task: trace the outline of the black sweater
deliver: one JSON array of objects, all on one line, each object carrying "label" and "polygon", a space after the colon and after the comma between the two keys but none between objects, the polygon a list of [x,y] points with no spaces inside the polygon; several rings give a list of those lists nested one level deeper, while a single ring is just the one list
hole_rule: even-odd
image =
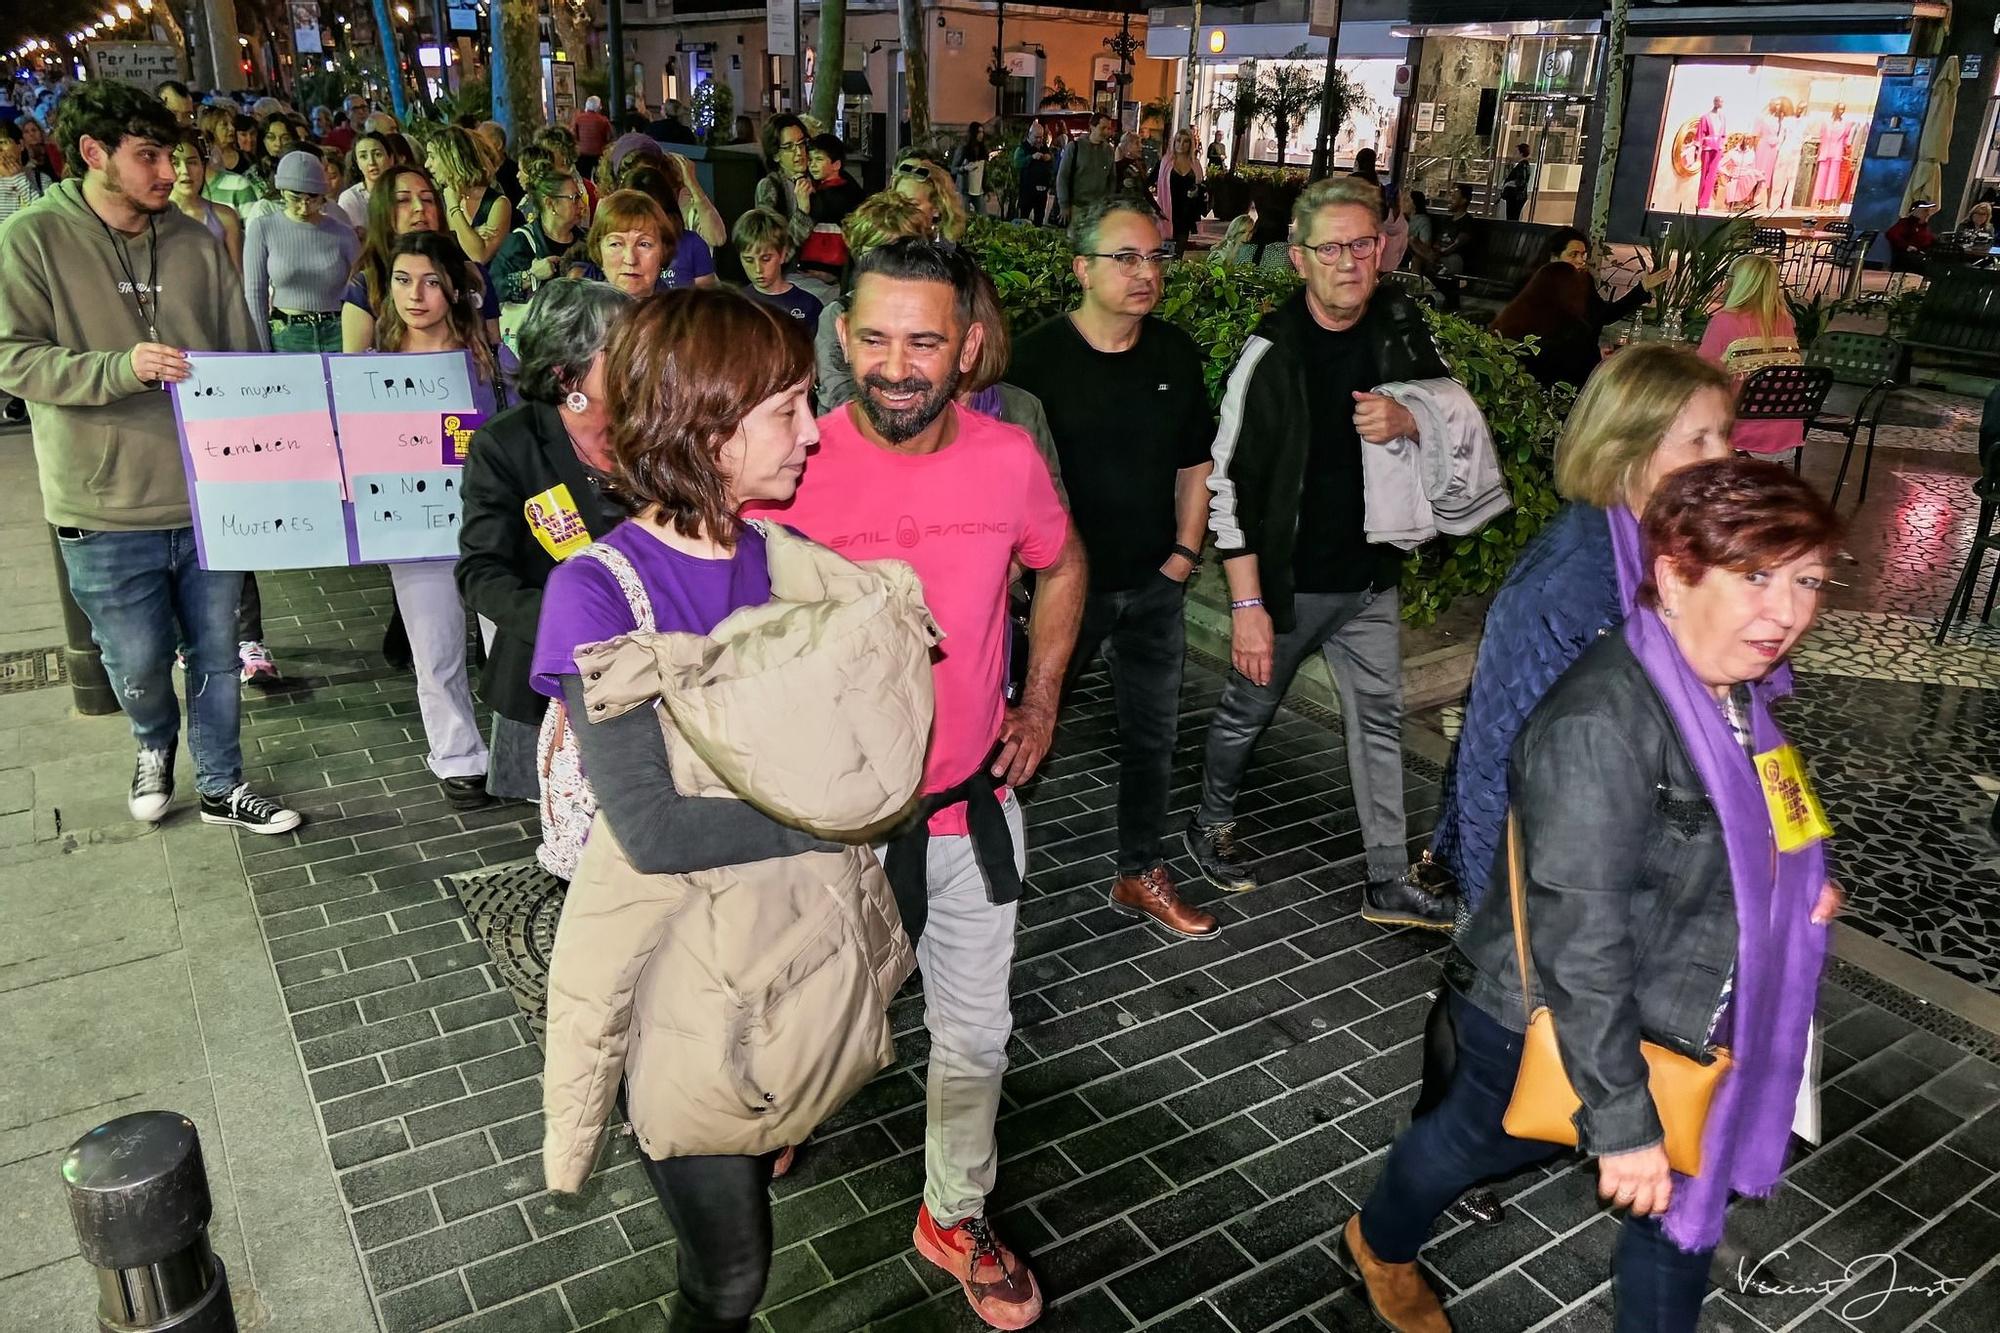
[{"label": "black sweater", "polygon": [[498,627],[480,679],[480,697],[499,714],[519,722],[539,724],[548,702],[529,685],[531,662],[541,613],[543,588],[557,563],[537,539],[526,520],[525,502],[559,485],[565,486],[592,540],[602,539],[625,515],[616,502],[600,494],[570,442],[556,406],[529,401],[494,417],[474,437],[462,477],[462,522],[456,580],[463,602]]}]

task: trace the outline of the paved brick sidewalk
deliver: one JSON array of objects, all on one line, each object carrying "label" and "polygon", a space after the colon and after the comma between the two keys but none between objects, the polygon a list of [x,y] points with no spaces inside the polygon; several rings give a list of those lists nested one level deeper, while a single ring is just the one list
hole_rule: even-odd
[{"label": "paved brick sidewalk", "polygon": [[[1328,1247],[1404,1119],[1440,937],[1379,931],[1355,916],[1362,862],[1337,734],[1315,718],[1285,712],[1262,746],[1240,829],[1267,861],[1265,890],[1213,904],[1227,925],[1215,942],[1172,942],[1104,907],[1113,845],[1109,702],[1099,676],[1066,715],[1055,755],[1027,799],[1033,849],[1015,976],[1017,1029],[999,1134],[1004,1157],[995,1211],[1007,1236],[1030,1252],[1052,1302],[1048,1329],[1340,1330],[1368,1324]],[[523,805],[455,816],[424,769],[412,683],[376,655],[388,590],[377,569],[265,576],[266,624],[283,669],[306,683],[247,708],[252,780],[287,794],[313,819],[296,837],[244,840],[245,865],[384,1329],[663,1329],[674,1247],[627,1140],[615,1141],[583,1197],[563,1202],[540,1190],[539,1052],[441,876],[523,858],[532,846],[533,812]],[[1889,1284],[1878,1275],[1830,1297],[1714,1298],[1712,1327],[1992,1332],[2000,1319],[2000,1067],[1838,985],[1826,988],[1829,1144],[1804,1157],[1776,1201],[1746,1210],[1759,1246],[1793,1245],[1785,1271],[1800,1283],[1823,1283],[1862,1255],[1899,1250],[1898,1286],[1966,1278],[1943,1295],[1897,1294],[1881,1311],[1843,1323],[1837,1312],[1857,1294]],[[920,1179],[925,1035],[914,993],[896,1003],[899,1062],[822,1130],[774,1192],[779,1251],[761,1324],[772,1333],[975,1328],[955,1287],[908,1252]],[[1609,1328],[1605,1267],[1617,1224],[1595,1206],[1592,1175],[1569,1163],[1513,1182],[1514,1210],[1502,1227],[1452,1232],[1427,1252],[1462,1331]],[[1218,678],[1191,665],[1177,765],[1176,808],[1191,804],[1201,735]],[[1413,832],[1431,821],[1436,769],[1413,760],[1409,784]]]}]

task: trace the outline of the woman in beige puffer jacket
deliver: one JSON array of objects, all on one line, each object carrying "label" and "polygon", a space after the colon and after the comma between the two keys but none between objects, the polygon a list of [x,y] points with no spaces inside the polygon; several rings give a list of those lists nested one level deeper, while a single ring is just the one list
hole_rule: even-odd
[{"label": "woman in beige puffer jacket", "polygon": [[789,498],[816,432],[809,408],[811,345],[783,313],[728,292],[696,290],[642,302],[613,335],[604,366],[619,482],[638,515],[553,574],[545,601],[533,675],[540,688],[560,687],[599,807],[560,918],[550,976],[544,1162],[551,1189],[577,1191],[592,1169],[622,1076],[643,1160],[680,1240],[675,1332],[746,1329],[770,1269],[770,1159],[808,1133],[893,1058],[886,1006],[915,963],[886,879],[867,842],[898,822],[919,786],[933,707],[929,651],[939,637],[913,573],[898,561],[858,566],[776,524],[737,519],[743,501]]}]

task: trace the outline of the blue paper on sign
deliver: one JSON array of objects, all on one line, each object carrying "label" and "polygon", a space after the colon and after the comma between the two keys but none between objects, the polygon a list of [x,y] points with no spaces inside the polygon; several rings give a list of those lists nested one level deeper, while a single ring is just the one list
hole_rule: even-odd
[{"label": "blue paper on sign", "polygon": [[348,564],[348,547],[340,484],[336,481],[285,481],[277,482],[202,482],[196,484],[195,507],[199,525],[197,535],[202,567],[211,570],[263,570],[341,566]]},{"label": "blue paper on sign", "polygon": [[191,422],[292,415],[327,410],[326,365],[321,354],[215,354],[195,353],[190,356],[191,378],[172,387],[182,420]]},{"label": "blue paper on sign", "polygon": [[396,413],[468,410],[476,407],[468,356],[462,351],[450,352],[328,356],[326,360],[337,416],[379,412]]},{"label": "blue paper on sign", "polygon": [[362,563],[402,561],[457,557],[461,514],[460,470],[455,468],[413,472],[361,474],[353,478],[352,490],[357,560]]}]

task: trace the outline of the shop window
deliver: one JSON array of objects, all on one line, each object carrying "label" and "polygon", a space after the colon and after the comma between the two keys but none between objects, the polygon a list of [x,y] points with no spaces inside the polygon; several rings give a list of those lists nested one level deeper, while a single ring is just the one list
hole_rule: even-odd
[{"label": "shop window", "polygon": [[1680,60],[1673,69],[1647,206],[1655,212],[1721,215],[1748,213],[1788,220],[1844,218],[1850,209],[1879,86],[1873,60],[1849,62],[1812,57],[1743,62]]}]

